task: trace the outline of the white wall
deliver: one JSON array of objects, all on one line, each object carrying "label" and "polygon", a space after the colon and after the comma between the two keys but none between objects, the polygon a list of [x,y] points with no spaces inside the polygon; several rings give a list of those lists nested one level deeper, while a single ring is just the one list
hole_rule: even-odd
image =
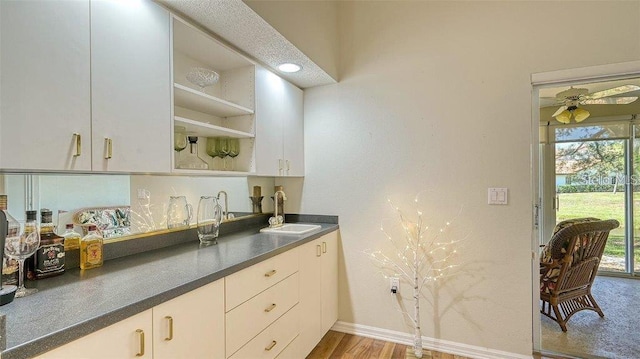
[{"label": "white wall", "polygon": [[[529,356],[532,350],[531,259],[532,206],[530,169],[531,127],[531,73],[640,59],[639,2],[574,2],[339,2],[341,83],[305,90],[305,134],[306,168],[300,212],[340,215],[342,254],[340,270],[340,320],[394,330],[408,331],[388,292],[388,284],[362,252],[367,249],[390,249],[379,229],[380,221],[391,215],[385,200],[388,196],[401,204],[423,189],[432,190],[429,216],[448,218],[459,204],[465,207],[457,226],[471,231],[461,250],[459,274],[438,287],[435,302],[428,292],[423,311],[423,333],[427,336]],[[509,187],[509,205],[487,206],[487,187]]]}]

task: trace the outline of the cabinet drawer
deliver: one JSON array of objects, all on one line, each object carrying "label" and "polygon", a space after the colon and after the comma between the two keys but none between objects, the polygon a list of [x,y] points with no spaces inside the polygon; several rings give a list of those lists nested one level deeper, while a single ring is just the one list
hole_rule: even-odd
[{"label": "cabinet drawer", "polygon": [[228,353],[234,353],[247,342],[276,320],[291,308],[298,303],[298,274],[295,273],[261,293],[235,308],[226,314],[226,349]]},{"label": "cabinet drawer", "polygon": [[241,271],[235,273],[225,278],[225,288],[226,310],[227,312],[254,296],[284,279],[298,270],[298,253],[296,248],[256,264]]},{"label": "cabinet drawer", "polygon": [[301,352],[299,336],[296,336],[293,340],[276,358],[277,359],[299,359],[304,357]]},{"label": "cabinet drawer", "polygon": [[232,359],[273,359],[284,350],[284,349],[298,334],[299,319],[298,306],[296,305],[257,336],[229,358]]}]

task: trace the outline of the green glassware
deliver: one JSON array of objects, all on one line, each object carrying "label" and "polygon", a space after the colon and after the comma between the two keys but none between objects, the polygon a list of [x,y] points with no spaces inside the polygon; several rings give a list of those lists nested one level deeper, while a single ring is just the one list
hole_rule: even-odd
[{"label": "green glassware", "polygon": [[231,163],[231,170],[235,170],[235,166],[234,159],[239,155],[240,147],[240,140],[237,138],[230,138],[228,139],[229,151],[228,156],[232,158]]}]

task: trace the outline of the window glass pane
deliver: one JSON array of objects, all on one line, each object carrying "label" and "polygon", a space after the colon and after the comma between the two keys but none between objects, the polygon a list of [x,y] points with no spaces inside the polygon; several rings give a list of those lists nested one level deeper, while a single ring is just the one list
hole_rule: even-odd
[{"label": "window glass pane", "polygon": [[569,127],[558,127],[554,128],[553,133],[555,142],[570,142],[582,140],[615,139],[628,138],[628,124],[624,123],[618,124],[596,125]]}]

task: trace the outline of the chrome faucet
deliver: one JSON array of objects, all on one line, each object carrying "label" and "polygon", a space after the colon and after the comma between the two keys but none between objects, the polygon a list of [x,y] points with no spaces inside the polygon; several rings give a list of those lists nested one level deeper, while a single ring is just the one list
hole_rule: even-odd
[{"label": "chrome faucet", "polygon": [[227,191],[219,191],[216,198],[217,198],[218,202],[220,199],[220,195],[223,194],[224,194],[224,206],[222,216],[222,220],[226,220],[229,219],[228,206],[228,196],[226,192]]},{"label": "chrome faucet", "polygon": [[271,228],[275,228],[283,226],[285,222],[284,217],[285,213],[281,213],[279,216],[278,209],[278,194],[280,193],[283,201],[287,201],[286,194],[281,190],[275,192],[274,197],[274,216],[270,218],[269,219],[269,227]]}]

